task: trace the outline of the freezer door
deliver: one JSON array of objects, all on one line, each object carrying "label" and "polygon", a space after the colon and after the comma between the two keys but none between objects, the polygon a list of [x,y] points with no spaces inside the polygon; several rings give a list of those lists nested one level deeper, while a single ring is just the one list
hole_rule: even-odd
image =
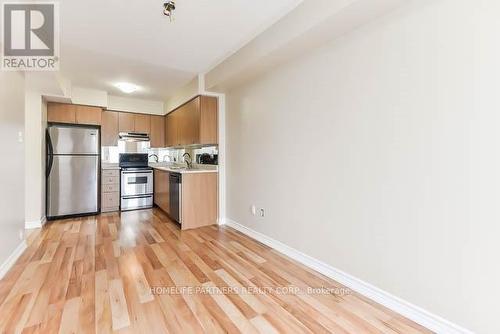
[{"label": "freezer door", "polygon": [[49,145],[52,145],[53,154],[58,155],[78,155],[82,154],[89,155],[96,155],[100,153],[99,150],[99,129],[95,128],[72,126],[63,126],[53,126],[49,127]]},{"label": "freezer door", "polygon": [[49,218],[62,216],[95,213],[99,212],[98,201],[99,167],[99,156],[53,156],[53,163],[48,177],[47,188],[47,215]]}]

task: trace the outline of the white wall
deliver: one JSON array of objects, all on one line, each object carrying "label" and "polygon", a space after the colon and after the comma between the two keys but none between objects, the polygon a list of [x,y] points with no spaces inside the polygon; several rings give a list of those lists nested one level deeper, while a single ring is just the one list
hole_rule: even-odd
[{"label": "white wall", "polygon": [[13,252],[21,242],[20,235],[24,229],[24,144],[19,141],[19,133],[23,134],[24,130],[24,77],[21,73],[0,71],[0,144],[2,156],[0,179],[1,190],[0,199],[0,264],[2,264]]},{"label": "white wall", "polygon": [[138,99],[108,95],[108,102],[107,109],[109,110],[129,112],[149,114],[158,115],[164,115],[164,103],[161,101]]},{"label": "white wall", "polygon": [[106,91],[99,90],[79,87],[73,87],[71,91],[71,101],[75,104],[96,106],[103,107],[108,107],[108,95]]},{"label": "white wall", "polygon": [[[399,10],[291,63],[286,64],[227,92],[227,217],[271,237],[458,324],[481,333],[500,333],[500,325],[498,321],[500,232],[500,130],[499,101],[500,55],[498,39],[500,4],[493,0],[413,0]],[[252,203],[267,210],[265,219],[251,216],[249,208]]]},{"label": "white wall", "polygon": [[46,103],[44,102],[41,94],[28,88],[25,95],[25,158],[27,162],[25,173],[25,220],[28,226],[35,227],[41,223],[45,216],[45,146],[46,112]]}]

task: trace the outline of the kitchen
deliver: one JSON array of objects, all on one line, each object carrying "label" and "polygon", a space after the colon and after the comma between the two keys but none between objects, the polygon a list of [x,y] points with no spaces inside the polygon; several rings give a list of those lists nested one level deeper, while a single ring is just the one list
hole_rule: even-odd
[{"label": "kitchen", "polygon": [[218,102],[217,97],[199,95],[164,116],[106,110],[99,107],[49,102],[47,106],[47,219],[50,220],[111,212],[150,209],[155,205],[181,226],[182,230],[217,224],[218,218]]},{"label": "kitchen", "polygon": [[[0,57],[0,141],[2,149],[0,220],[0,333],[498,333],[499,271],[500,136],[498,80],[500,76],[500,0],[338,0],[98,1],[100,0],[2,2]],[[20,66],[26,58],[39,59],[24,68],[8,68],[14,61]],[[53,67],[43,65],[48,58],[54,60]]]}]

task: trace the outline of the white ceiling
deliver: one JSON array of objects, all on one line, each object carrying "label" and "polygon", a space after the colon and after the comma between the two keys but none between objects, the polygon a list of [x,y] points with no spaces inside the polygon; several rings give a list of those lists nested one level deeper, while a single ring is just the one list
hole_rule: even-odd
[{"label": "white ceiling", "polygon": [[163,0],[66,0],[60,2],[61,18],[61,71],[74,85],[105,90],[114,95],[124,95],[112,86],[118,81],[128,81],[138,85],[143,89],[127,96],[152,99],[165,99],[200,73],[207,71],[240,48],[300,3],[301,0],[176,0],[175,21],[171,23],[162,13]]}]

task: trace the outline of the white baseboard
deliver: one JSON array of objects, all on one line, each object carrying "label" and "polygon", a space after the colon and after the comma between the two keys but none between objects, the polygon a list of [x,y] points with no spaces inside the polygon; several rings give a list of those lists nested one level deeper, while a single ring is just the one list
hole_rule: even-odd
[{"label": "white baseboard", "polygon": [[34,229],[43,227],[43,226],[46,222],[46,217],[43,217],[42,219],[34,221],[26,222],[25,223],[25,228],[28,229]]},{"label": "white baseboard", "polygon": [[13,252],[0,266],[0,279],[2,279],[15,263],[17,260],[26,249],[27,245],[26,241],[23,240],[21,244],[19,244]]},{"label": "white baseboard", "polygon": [[338,282],[372,300],[437,333],[456,334],[472,334],[472,332],[425,310],[370,284],[348,274],[301,252],[261,233],[226,218],[222,223],[227,226],[231,227],[252,238],[274,249],[299,262]]}]

